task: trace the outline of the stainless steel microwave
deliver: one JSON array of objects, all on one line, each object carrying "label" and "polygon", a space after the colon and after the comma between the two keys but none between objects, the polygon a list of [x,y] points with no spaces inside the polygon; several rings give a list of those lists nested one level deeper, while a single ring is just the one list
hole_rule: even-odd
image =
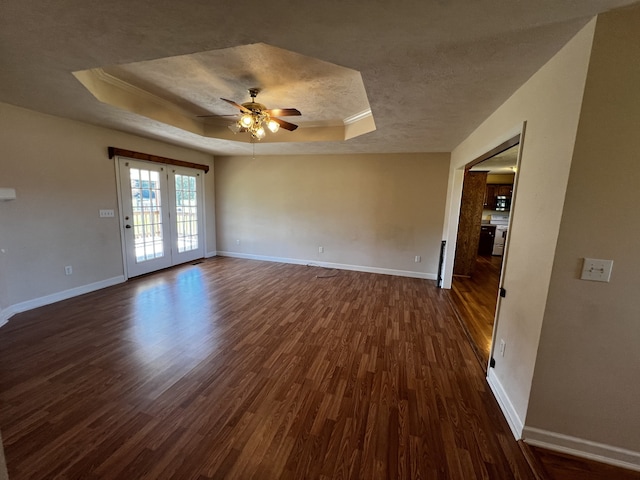
[{"label": "stainless steel microwave", "polygon": [[496,196],[496,206],[495,210],[498,211],[509,211],[510,209],[511,201],[511,197],[505,196]]}]

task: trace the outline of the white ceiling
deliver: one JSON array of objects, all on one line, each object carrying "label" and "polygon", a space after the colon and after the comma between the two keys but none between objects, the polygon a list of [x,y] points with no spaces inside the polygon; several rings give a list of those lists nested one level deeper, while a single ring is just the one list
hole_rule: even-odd
[{"label": "white ceiling", "polygon": [[220,95],[235,100],[237,104],[250,101],[249,93],[243,85],[259,85],[258,104],[276,108],[291,108],[277,103],[286,100],[303,114],[290,120],[300,127],[292,131],[283,130],[277,134],[270,133],[261,142],[296,142],[344,140],[376,130],[360,72],[261,43],[253,44],[121,65],[72,72],[99,101],[202,136],[248,142],[253,140],[247,133],[234,134],[227,127],[239,119],[240,109],[223,100]]},{"label": "white ceiling", "polygon": [[[594,14],[637,2],[633,0],[543,0],[526,2],[509,0],[373,0],[363,1],[326,0],[322,2],[189,0],[59,0],[43,3],[30,0],[4,0],[0,6],[0,101],[47,113],[129,132],[217,154],[250,154],[250,144],[206,137],[97,101],[71,73],[96,68],[113,68],[134,63],[258,43],[262,43],[360,72],[377,130],[346,141],[275,143],[258,144],[256,154],[349,153],[450,151],[568,41]],[[250,61],[236,69],[237,83],[204,85],[210,98],[222,97],[244,102],[248,87],[261,87],[255,64]],[[347,101],[340,89],[317,91],[311,81],[302,120],[312,123],[335,104]],[[268,107],[297,107],[295,98],[289,94],[287,75],[281,75],[281,88],[271,90]],[[198,63],[187,64],[170,72],[178,86],[182,79],[198,78]],[[189,98],[199,97],[206,92],[194,92]]]},{"label": "white ceiling", "polygon": [[514,174],[517,166],[517,160],[519,149],[519,144],[518,144],[483,161],[473,166],[470,170],[473,171],[485,171],[491,174]]}]

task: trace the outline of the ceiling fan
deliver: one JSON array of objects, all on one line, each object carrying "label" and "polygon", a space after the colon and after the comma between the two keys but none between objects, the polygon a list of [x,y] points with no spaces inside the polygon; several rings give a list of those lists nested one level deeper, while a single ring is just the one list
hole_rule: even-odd
[{"label": "ceiling fan", "polygon": [[228,127],[236,133],[244,131],[248,132],[254,138],[259,140],[265,137],[267,129],[273,133],[277,132],[280,127],[289,131],[295,131],[299,126],[276,117],[291,116],[300,116],[301,112],[294,108],[267,109],[264,105],[255,101],[257,95],[261,91],[257,88],[248,89],[251,99],[248,103],[239,104],[234,101],[222,98],[221,99],[240,110],[241,115],[237,122]]}]

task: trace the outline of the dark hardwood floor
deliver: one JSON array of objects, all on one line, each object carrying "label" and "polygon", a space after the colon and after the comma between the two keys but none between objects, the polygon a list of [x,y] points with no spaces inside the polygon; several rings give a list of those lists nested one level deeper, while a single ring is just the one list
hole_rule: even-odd
[{"label": "dark hardwood floor", "polygon": [[451,289],[449,293],[459,317],[464,324],[474,348],[481,362],[485,368],[488,363],[490,354],[495,312],[497,301],[502,257],[496,256],[477,256],[474,271],[471,278],[454,276]]},{"label": "dark hardwood floor", "polygon": [[304,479],[535,479],[486,384],[483,371],[444,292],[433,281],[344,271],[332,277],[320,268],[215,257],[197,265],[186,265],[14,316],[0,331],[0,421],[10,479]]},{"label": "dark hardwood floor", "polygon": [[538,476],[539,480],[640,480],[640,472],[633,471],[589,460],[584,459],[538,447],[526,446],[524,452],[531,462],[534,471],[538,472]]},{"label": "dark hardwood floor", "polygon": [[[475,271],[471,278],[461,277],[454,277],[451,290],[447,291],[448,297],[468,337],[482,367],[486,369],[490,353],[495,311],[497,301],[502,257],[477,256]],[[640,473],[536,447],[520,444],[538,480],[640,480]]]}]

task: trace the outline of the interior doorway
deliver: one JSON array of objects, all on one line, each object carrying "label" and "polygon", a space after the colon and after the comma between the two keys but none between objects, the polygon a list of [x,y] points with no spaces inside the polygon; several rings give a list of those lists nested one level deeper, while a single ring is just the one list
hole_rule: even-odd
[{"label": "interior doorway", "polygon": [[134,277],[204,257],[203,196],[203,188],[201,172],[195,169],[135,160],[127,158],[119,158],[119,187],[124,259],[128,277]]},{"label": "interior doorway", "polygon": [[516,180],[520,143],[520,136],[518,135],[469,163],[465,169],[452,282],[451,287],[451,297],[478,357],[485,366],[489,363],[492,350],[492,341],[501,284],[501,278],[506,252],[506,241],[511,218],[511,207]]}]

